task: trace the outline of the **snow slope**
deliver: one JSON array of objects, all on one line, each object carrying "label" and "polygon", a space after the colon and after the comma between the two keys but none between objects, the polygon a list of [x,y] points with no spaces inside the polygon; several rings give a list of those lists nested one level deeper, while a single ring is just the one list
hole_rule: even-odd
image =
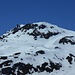
[{"label": "snow slope", "polygon": [[8,31],[0,37],[0,75],[43,75],[41,74],[46,75],[75,75],[75,44],[75,32],[73,31],[67,30],[59,27],[55,25],[49,24],[51,23],[41,22],[36,22],[38,23],[28,24],[23,25],[25,24],[18,25],[14,28],[9,31]]}]

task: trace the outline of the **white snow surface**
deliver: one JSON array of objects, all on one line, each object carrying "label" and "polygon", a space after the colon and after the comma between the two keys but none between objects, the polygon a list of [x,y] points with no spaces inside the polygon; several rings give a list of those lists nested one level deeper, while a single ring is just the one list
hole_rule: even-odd
[{"label": "white snow surface", "polygon": [[[68,56],[70,55],[68,54],[72,54],[75,55],[75,44],[73,45],[70,43],[66,44],[68,43],[62,44],[64,43],[59,44],[60,39],[64,38],[62,37],[70,36],[74,36],[71,40],[75,41],[75,32],[73,31],[67,30],[59,27],[55,25],[50,24],[50,23],[43,22],[39,22],[35,23],[32,24],[38,24],[39,27],[42,24],[46,26],[46,28],[42,29],[38,29],[37,27],[37,30],[41,32],[46,34],[49,30],[52,32],[60,32],[60,34],[53,36],[52,36],[48,39],[42,38],[41,39],[38,35],[37,40],[34,40],[33,36],[28,35],[27,32],[31,32],[29,33],[33,32],[33,29],[26,30],[28,31],[26,32],[20,30],[14,34],[13,35],[11,30],[7,33],[3,35],[7,35],[9,33],[11,34],[9,35],[3,39],[8,41],[6,42],[5,40],[4,43],[1,39],[0,42],[0,57],[5,56],[6,56],[9,58],[5,60],[1,60],[0,58],[0,64],[5,61],[8,60],[13,60],[13,64],[11,66],[16,63],[21,62],[25,63],[25,64],[29,63],[36,67],[38,65],[40,65],[45,62],[49,62],[49,60],[47,59],[49,59],[54,62],[57,63],[61,62],[60,63],[62,64],[62,68],[61,66],[60,70],[52,70],[54,71],[50,73],[45,71],[43,72],[37,73],[39,72],[35,72],[31,74],[25,74],[28,75],[43,75],[41,74],[46,75],[75,75],[75,59],[73,56],[74,60],[73,58],[72,63],[71,65],[66,58]],[[38,56],[34,56],[37,51],[40,51],[38,50],[42,50],[46,53],[44,54],[39,54]],[[18,52],[22,53],[19,56],[19,58],[16,58],[16,59],[11,56],[14,56],[15,53],[20,53]],[[21,24],[20,27],[22,27],[25,25]],[[55,27],[51,29],[50,27],[52,26]],[[3,68],[7,67],[8,66],[4,66]],[[55,47],[59,47],[57,48],[55,50]],[[19,60],[22,58],[24,60]],[[29,53],[30,53],[30,55],[26,54]],[[44,56],[45,58],[45,59],[43,58]],[[4,75],[6,74],[1,74]],[[70,39],[69,37],[68,39]]]}]

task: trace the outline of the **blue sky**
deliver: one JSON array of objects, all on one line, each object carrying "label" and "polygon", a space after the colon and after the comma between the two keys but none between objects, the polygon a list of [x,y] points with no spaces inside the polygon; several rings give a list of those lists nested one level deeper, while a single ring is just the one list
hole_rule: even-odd
[{"label": "blue sky", "polygon": [[16,24],[23,24],[36,22],[43,21],[58,25],[59,26],[67,29],[74,30],[75,32],[75,0],[0,0],[0,35],[7,31],[16,26]]}]

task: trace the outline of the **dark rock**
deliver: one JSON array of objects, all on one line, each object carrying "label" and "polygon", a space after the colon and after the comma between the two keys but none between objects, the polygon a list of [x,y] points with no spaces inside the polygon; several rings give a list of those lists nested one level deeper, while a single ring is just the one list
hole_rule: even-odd
[{"label": "dark rock", "polygon": [[[60,39],[59,43],[61,44],[61,43],[65,44],[66,42],[66,44],[70,43],[71,45],[75,45],[75,41],[73,40],[71,40],[73,36],[65,36],[67,37],[62,37],[64,38]],[[69,39],[68,40],[68,38],[69,38]]]},{"label": "dark rock", "polygon": [[57,45],[55,48],[56,49],[60,49]]},{"label": "dark rock", "polygon": [[[23,62],[16,63],[11,67],[2,68],[1,72],[2,70],[2,74],[8,75],[12,74],[10,75],[17,75],[15,74],[20,75],[31,74],[35,72],[39,72],[37,73],[45,71],[51,73],[49,72],[53,72],[54,68],[56,70],[58,70],[63,66],[59,63],[53,63],[50,59],[49,62],[45,62],[40,65],[38,65],[35,67],[32,65],[28,63],[29,64],[21,63]],[[8,63],[7,62],[7,64],[8,64]],[[3,65],[4,65],[4,64],[3,63]]]},{"label": "dark rock", "polygon": [[12,60],[8,60],[3,62],[0,64],[0,67],[5,66],[10,66],[13,61]]},{"label": "dark rock", "polygon": [[51,29],[55,27],[54,26],[50,26]]},{"label": "dark rock", "polygon": [[7,59],[7,56],[1,56],[0,59],[5,60]]},{"label": "dark rock", "polygon": [[18,55],[22,53],[19,52],[18,53],[14,53],[14,55]]},{"label": "dark rock", "polygon": [[39,26],[39,29],[43,29],[47,27],[46,26],[42,24],[42,25]]},{"label": "dark rock", "polygon": [[28,70],[31,70],[33,66],[29,64],[25,64],[20,62],[15,64],[14,63],[13,67],[15,70],[15,72],[18,67],[18,73],[20,73],[19,69],[20,70],[22,71],[22,74],[27,74],[31,72]]},{"label": "dark rock", "polygon": [[17,27],[19,26],[15,27],[16,28],[12,29],[12,34],[14,34],[20,30],[21,29]]},{"label": "dark rock", "polygon": [[74,55],[70,53],[69,56],[66,57],[66,58],[71,65],[74,57],[75,60],[75,56]]},{"label": "dark rock", "polygon": [[27,24],[20,29],[26,29],[27,30],[36,28],[38,25],[36,24],[29,24],[31,23]]},{"label": "dark rock", "polygon": [[12,74],[13,75],[17,75],[15,74],[14,74],[14,70],[10,67],[5,67],[7,68],[2,68],[2,74],[8,75]]},{"label": "dark rock", "polygon": [[59,34],[59,32],[52,32],[48,31],[48,33],[44,34],[43,32],[43,35],[45,39],[49,39],[49,37],[54,36]]},{"label": "dark rock", "polygon": [[49,72],[49,74],[52,70],[48,67],[45,68],[46,72]]},{"label": "dark rock", "polygon": [[14,58],[18,58],[21,53],[19,51],[18,53],[14,53],[13,56]]},{"label": "dark rock", "polygon": [[44,54],[46,53],[42,50],[40,50],[36,52],[37,56],[39,54]]},{"label": "dark rock", "polygon": [[68,58],[66,58],[71,65],[72,63],[72,59],[73,61],[72,57],[68,56],[66,57]]},{"label": "dark rock", "polygon": [[50,67],[52,72],[55,68],[55,70],[59,70],[62,66],[62,64],[60,63],[54,63],[50,60],[49,59],[50,63],[51,66]]}]

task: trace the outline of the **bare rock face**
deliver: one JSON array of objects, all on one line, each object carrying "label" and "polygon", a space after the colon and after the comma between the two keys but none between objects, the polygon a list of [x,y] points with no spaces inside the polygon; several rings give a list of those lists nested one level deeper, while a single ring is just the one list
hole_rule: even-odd
[{"label": "bare rock face", "polygon": [[[30,64],[26,64],[21,62],[19,62],[15,64],[11,67],[2,68],[2,74],[10,75],[10,74],[14,75],[18,74],[16,75],[21,75],[22,74],[23,75],[28,74],[32,74],[36,72],[41,73],[39,72],[44,72],[45,71],[51,73],[49,72],[53,72],[54,68],[56,70],[58,70],[63,66],[59,63],[54,63],[51,61],[48,62],[50,63],[46,62],[45,62],[40,65],[37,65],[35,68],[34,66]],[[5,63],[4,61],[5,65],[7,62]],[[7,66],[8,66],[8,65],[7,64]],[[49,65],[51,66],[48,66]]]},{"label": "bare rock face", "polygon": [[60,43],[66,44],[71,43],[69,44],[75,45],[75,42],[72,38],[75,36],[65,36],[67,37],[62,37],[64,38],[60,39],[59,43],[62,44]]}]

